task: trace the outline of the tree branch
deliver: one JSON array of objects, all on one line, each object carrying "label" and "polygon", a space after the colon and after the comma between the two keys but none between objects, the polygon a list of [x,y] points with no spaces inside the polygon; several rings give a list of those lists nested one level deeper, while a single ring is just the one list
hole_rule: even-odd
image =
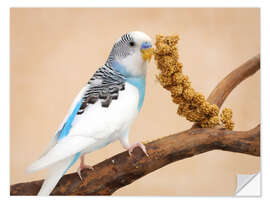
[{"label": "tree branch", "polygon": [[[255,73],[260,69],[260,54],[257,54],[259,55],[253,57],[237,68],[229,74],[219,83],[218,84],[210,94],[207,99],[208,103],[215,104],[220,108],[226,99],[233,89],[243,81]],[[194,123],[192,127],[193,128],[200,128],[200,126],[198,123]]]},{"label": "tree branch", "polygon": [[247,78],[254,74],[255,73],[260,69],[260,55],[257,55],[250,59],[226,76],[215,88],[211,93],[208,98],[207,101],[210,103],[215,104],[219,107],[221,107],[223,103],[228,96],[235,87]]},{"label": "tree branch", "polygon": [[[222,150],[243,153],[256,156],[260,156],[260,125],[248,131],[233,131],[221,129],[197,128],[193,127],[189,130],[155,140],[145,145],[150,157],[146,157],[140,149],[136,148],[133,153],[133,157],[129,157],[128,152],[122,152],[94,166],[95,171],[86,170],[82,171],[83,181],[74,173],[63,176],[52,193],[52,195],[110,195],[117,190],[150,173],[170,163],[212,150]],[[249,60],[234,71],[221,81],[209,96],[208,101],[221,106],[224,101],[231,91],[242,81],[256,72],[260,67],[260,56],[258,55]],[[16,184],[10,186],[10,195],[36,195],[40,188],[43,180]]]}]

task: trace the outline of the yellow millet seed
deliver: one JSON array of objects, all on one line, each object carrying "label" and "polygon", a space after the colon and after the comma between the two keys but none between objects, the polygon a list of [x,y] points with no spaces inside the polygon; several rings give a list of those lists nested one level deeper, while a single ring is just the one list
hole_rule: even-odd
[{"label": "yellow millet seed", "polygon": [[198,105],[202,105],[205,101],[206,100],[204,96],[205,95],[199,94],[201,93],[196,93],[193,98],[193,102]]},{"label": "yellow millet seed", "polygon": [[210,109],[210,115],[214,116],[218,116],[219,110],[218,106],[215,104],[211,104]]},{"label": "yellow millet seed", "polygon": [[[157,63],[157,68],[161,71],[157,77],[158,80],[163,87],[171,92],[172,101],[178,105],[177,113],[182,116],[186,117],[186,119],[192,122],[197,122],[203,127],[212,128],[219,124],[219,110],[218,106],[214,104],[210,104],[201,93],[197,92],[191,87],[191,83],[188,76],[184,75],[182,71],[183,64],[178,61],[179,55],[178,50],[176,46],[179,40],[179,36],[167,36],[157,35],[156,40],[154,52],[154,58]],[[232,113],[230,109],[223,109],[221,116],[221,121],[226,128],[231,129],[233,128],[234,124],[232,120]]]},{"label": "yellow millet seed", "polygon": [[186,117],[186,119],[192,122],[201,122],[203,120],[204,116],[203,114],[198,114],[197,112],[193,111],[192,111],[188,113]]},{"label": "yellow millet seed", "polygon": [[183,91],[183,87],[181,86],[174,86],[170,88],[171,93],[172,97],[180,96],[181,95]]},{"label": "yellow millet seed", "polygon": [[232,110],[229,108],[224,108],[221,114],[221,121],[224,127],[227,129],[233,130],[234,126],[234,122],[232,120]]},{"label": "yellow millet seed", "polygon": [[179,104],[179,106],[183,106],[186,102],[183,98],[182,96],[177,96],[179,97],[172,97],[173,102],[177,104]]},{"label": "yellow millet seed", "polygon": [[158,77],[157,75],[157,79],[161,84],[164,88],[165,88],[172,85],[173,83],[172,79],[163,75],[159,75]]},{"label": "yellow millet seed", "polygon": [[203,112],[207,115],[211,114],[210,113],[211,108],[211,104],[209,102],[205,101],[200,105],[200,107],[202,111]]},{"label": "yellow millet seed", "polygon": [[183,91],[183,96],[187,101],[191,101],[193,98],[195,94],[195,92],[193,88],[188,88]]},{"label": "yellow millet seed", "polygon": [[212,117],[208,119],[206,119],[201,122],[201,126],[205,128],[212,128],[219,124],[219,117],[217,116],[213,116],[215,117]]},{"label": "yellow millet seed", "polygon": [[189,109],[189,103],[185,102],[181,104],[179,104],[177,112],[180,116],[181,115],[185,116],[187,113]]}]

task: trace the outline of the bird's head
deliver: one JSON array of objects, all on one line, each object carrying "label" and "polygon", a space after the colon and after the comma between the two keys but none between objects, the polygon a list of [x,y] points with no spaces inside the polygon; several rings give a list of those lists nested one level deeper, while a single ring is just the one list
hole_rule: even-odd
[{"label": "bird's head", "polygon": [[107,62],[116,70],[123,74],[124,76],[129,77],[136,77],[145,76],[146,72],[147,63],[151,60],[152,54],[152,49],[151,38],[144,33],[137,31],[133,31],[135,32],[130,32],[121,36],[119,40],[116,41],[110,54],[109,58]]}]

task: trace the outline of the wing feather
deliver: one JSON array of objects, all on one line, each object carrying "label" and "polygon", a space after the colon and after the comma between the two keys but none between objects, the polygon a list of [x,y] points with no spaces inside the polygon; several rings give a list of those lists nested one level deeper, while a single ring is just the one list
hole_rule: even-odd
[{"label": "wing feather", "polygon": [[[43,153],[39,160],[38,160],[28,167],[27,171],[34,171],[42,169],[49,166],[54,163],[63,159],[92,146],[95,148],[95,144],[103,140],[103,142],[107,142],[104,138],[106,139],[117,131],[122,121],[122,116],[121,119],[115,119],[115,115],[122,112],[118,111],[120,104],[122,109],[125,104],[124,100],[119,103],[118,95],[119,97],[120,91],[124,93],[125,87],[125,82],[123,76],[117,72],[106,66],[102,66],[93,76],[88,83],[75,98],[71,106],[67,115],[59,127],[47,150]],[[117,100],[117,102],[112,102],[112,100]]]},{"label": "wing feather", "polygon": [[81,136],[67,136],[59,141],[43,156],[41,158],[30,165],[27,170],[29,172],[33,172],[47,167],[54,163],[64,159],[77,153],[82,151],[86,148],[92,145],[94,146],[97,141],[95,139],[87,137]]},{"label": "wing feather", "polygon": [[80,92],[77,95],[73,101],[69,109],[68,113],[58,128],[58,129],[55,134],[45,151],[44,151],[40,157],[44,156],[47,153],[56,145],[57,141],[61,131],[62,130],[70,115],[74,110],[74,107],[75,109],[77,103],[80,101],[84,94],[87,88],[88,87],[83,87],[85,88],[82,88]]}]

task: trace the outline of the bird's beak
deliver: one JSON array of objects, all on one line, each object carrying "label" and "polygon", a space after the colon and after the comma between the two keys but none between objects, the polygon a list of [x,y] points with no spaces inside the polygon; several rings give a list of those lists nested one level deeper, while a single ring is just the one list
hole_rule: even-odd
[{"label": "bird's beak", "polygon": [[142,57],[144,61],[146,61],[150,62],[153,54],[153,49],[152,48],[148,48],[146,49],[141,49]]},{"label": "bird's beak", "polygon": [[148,42],[146,41],[142,43],[141,48],[141,52],[143,60],[146,61],[150,62],[151,58],[153,54],[153,51],[151,42]]}]

